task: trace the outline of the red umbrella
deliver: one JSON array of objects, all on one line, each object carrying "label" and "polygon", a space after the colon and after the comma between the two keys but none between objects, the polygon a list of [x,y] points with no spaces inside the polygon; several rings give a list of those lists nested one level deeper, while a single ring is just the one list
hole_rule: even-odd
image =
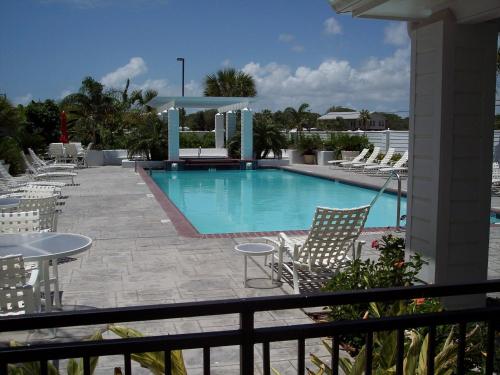
[{"label": "red umbrella", "polygon": [[61,134],[59,140],[63,143],[67,143],[69,142],[69,138],[67,126],[67,119],[66,114],[63,110],[60,115],[60,130]]}]

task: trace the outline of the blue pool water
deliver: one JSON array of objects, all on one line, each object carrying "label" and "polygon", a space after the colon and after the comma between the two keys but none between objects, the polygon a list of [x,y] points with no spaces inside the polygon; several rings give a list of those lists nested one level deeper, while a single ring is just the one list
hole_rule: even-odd
[{"label": "blue pool water", "polygon": [[[163,191],[198,231],[203,234],[297,230],[309,229],[315,208],[319,206],[338,208],[351,208],[369,204],[378,192],[373,190],[315,177],[280,170],[262,169],[246,171],[184,171],[176,172],[152,171],[152,178]],[[392,194],[383,194],[371,210],[365,227],[383,227],[396,225],[396,213],[397,197]],[[406,214],[406,198],[401,201],[401,215]]]}]

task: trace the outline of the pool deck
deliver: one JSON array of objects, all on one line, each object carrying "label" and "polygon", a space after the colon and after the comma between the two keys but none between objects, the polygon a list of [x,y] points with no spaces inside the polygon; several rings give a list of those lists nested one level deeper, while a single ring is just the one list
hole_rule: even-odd
[{"label": "pool deck", "polygon": [[[245,288],[242,281],[243,259],[232,250],[237,243],[260,240],[257,238],[195,238],[180,236],[170,220],[141,177],[131,169],[108,166],[80,170],[76,179],[79,186],[64,187],[64,195],[68,195],[59,218],[58,231],[85,234],[94,240],[92,248],[76,260],[59,265],[59,270],[65,309],[97,308],[126,306],[289,294],[293,291],[287,284],[268,289],[270,268],[263,266],[261,257],[249,262],[249,277],[256,277],[251,288]],[[194,318],[155,322],[126,324],[148,334],[197,332],[238,328],[238,316],[218,317]],[[256,327],[299,324],[309,322],[309,318],[300,310],[287,310],[256,314]],[[271,344],[272,365],[283,374],[295,373],[296,344],[288,342]],[[345,171],[331,170],[327,167],[296,165],[289,169],[304,172],[313,171],[326,177],[348,178],[355,183],[371,183],[374,187],[383,185],[384,179],[353,174]],[[212,362],[217,374],[237,374],[238,347],[215,348],[212,352]],[[489,278],[500,278],[500,226],[491,227]],[[201,350],[192,350],[183,352],[190,375],[201,373]],[[57,340],[70,339],[91,333],[88,329],[72,328],[57,330]],[[121,365],[121,357],[101,358],[97,373],[112,373],[112,367]],[[377,256],[369,246],[370,241],[381,236],[383,232],[366,232],[360,238],[368,242],[363,251],[365,257]],[[21,341],[47,339],[46,331],[9,335]],[[306,351],[325,355],[325,349],[315,340],[307,341]],[[256,363],[261,363],[262,354],[260,348],[256,347]],[[134,373],[148,373],[138,367],[134,367]],[[492,202],[500,207],[500,202],[496,196]]]}]

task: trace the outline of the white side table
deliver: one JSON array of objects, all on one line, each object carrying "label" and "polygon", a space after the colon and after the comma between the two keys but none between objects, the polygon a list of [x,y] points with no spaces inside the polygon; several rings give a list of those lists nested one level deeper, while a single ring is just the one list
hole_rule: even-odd
[{"label": "white side table", "polygon": [[274,275],[274,258],[272,255],[275,250],[275,247],[271,245],[263,243],[244,243],[235,246],[234,250],[244,256],[244,286],[247,287],[247,256],[265,256],[267,261],[267,256],[271,254],[271,284],[273,283]]}]

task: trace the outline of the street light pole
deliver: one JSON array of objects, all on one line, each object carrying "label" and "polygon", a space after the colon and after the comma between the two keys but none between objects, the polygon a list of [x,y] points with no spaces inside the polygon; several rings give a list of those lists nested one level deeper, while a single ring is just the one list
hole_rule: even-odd
[{"label": "street light pole", "polygon": [[182,63],[182,97],[184,97],[184,69],[185,59],[180,57],[176,59],[178,60],[176,61],[181,61]]}]

